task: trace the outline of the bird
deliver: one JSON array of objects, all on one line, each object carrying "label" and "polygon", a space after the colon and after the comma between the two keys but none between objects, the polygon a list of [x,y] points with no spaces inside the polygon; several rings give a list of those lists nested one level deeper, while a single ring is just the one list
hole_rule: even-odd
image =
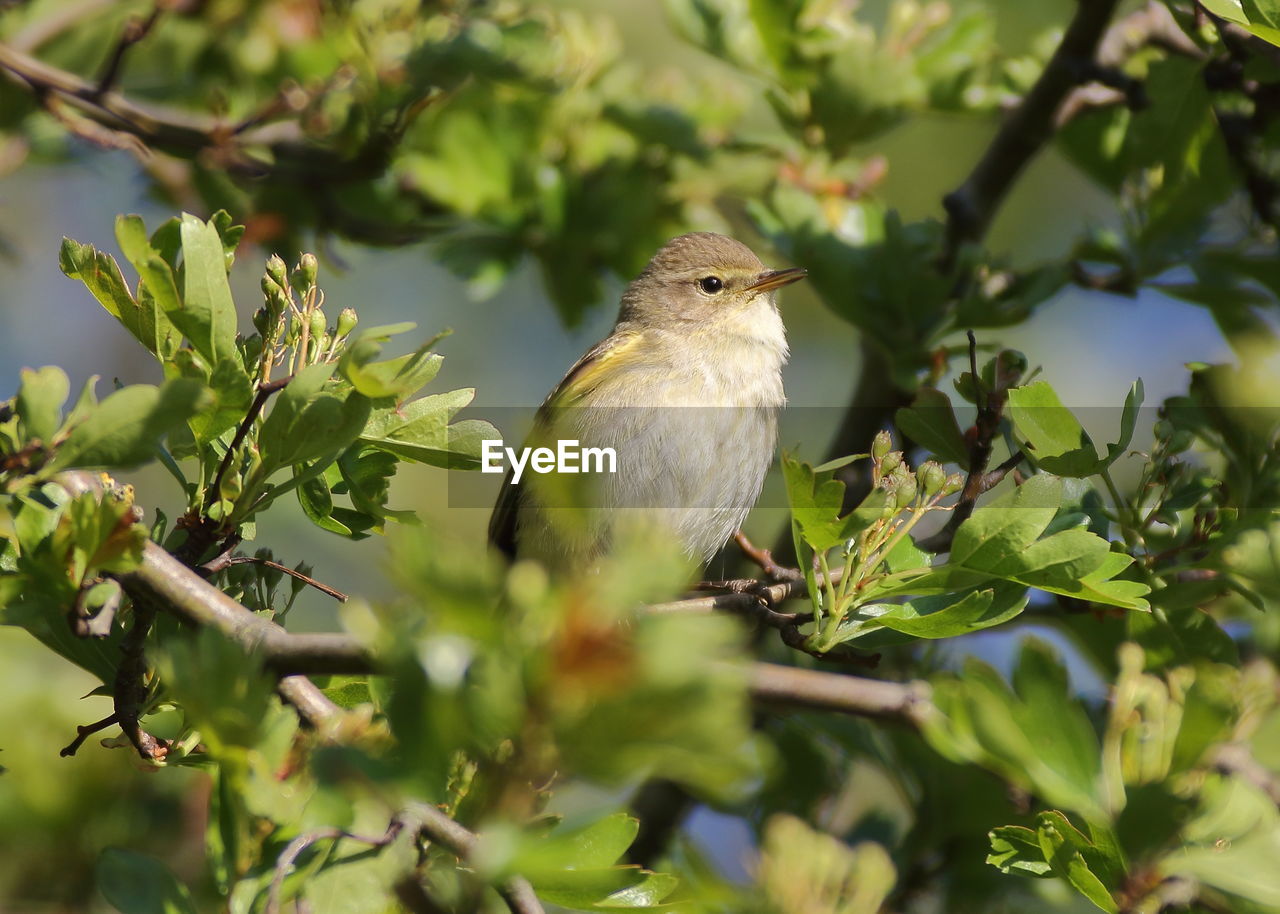
[{"label": "bird", "polygon": [[507,474],[489,522],[490,543],[510,558],[532,558],[558,571],[589,569],[611,550],[624,526],[642,527],[672,539],[689,560],[704,566],[737,530],[757,500],[776,448],[778,411],[786,404],[781,372],[790,352],[776,300],[777,290],[806,276],[804,268],[769,269],[746,244],[721,234],[695,231],[664,243],[622,295],[616,324],[604,339],[588,350],[550,392],[535,417],[530,442],[574,441],[582,447],[612,448],[616,455],[615,471],[586,476]]}]

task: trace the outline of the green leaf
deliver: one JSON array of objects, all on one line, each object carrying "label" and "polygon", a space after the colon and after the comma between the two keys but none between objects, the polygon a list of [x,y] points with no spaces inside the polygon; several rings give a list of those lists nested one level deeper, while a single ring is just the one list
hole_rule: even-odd
[{"label": "green leaf", "polygon": [[888,497],[887,491],[880,488],[873,489],[858,507],[844,517],[838,516],[843,504],[845,484],[832,478],[832,471],[817,472],[808,464],[784,454],[781,462],[793,521],[808,544],[817,552],[822,553],[849,540],[880,518]]},{"label": "green leaf", "polygon": [[55,456],[53,463],[56,467],[108,467],[123,468],[137,465],[153,459],[159,439],[172,428],[186,421],[207,402],[207,392],[203,385],[188,379],[173,379],[160,386],[134,385],[116,391],[100,403],[73,429]]},{"label": "green leaf", "polygon": [[62,408],[69,396],[70,384],[65,372],[54,366],[47,366],[36,370],[23,368],[20,373],[20,384],[14,404],[20,423],[23,441],[37,440],[50,445],[62,424]]},{"label": "green leaf", "polygon": [[989,566],[984,569],[994,574],[1035,586],[1071,587],[1073,583],[1098,569],[1111,553],[1108,542],[1083,528],[1073,528],[1064,530],[1030,544],[1022,550],[1006,557],[994,566]]},{"label": "green leaf", "polygon": [[135,215],[122,215],[117,217],[115,229],[117,242],[125,256],[140,276],[137,298],[144,326],[151,335],[143,344],[162,359],[170,359],[180,344],[181,335],[168,315],[182,308],[172,266],[148,239],[142,217]]},{"label": "green leaf", "polygon": [[296,488],[298,500],[306,516],[317,526],[324,530],[346,536],[351,536],[352,530],[333,518],[334,506],[330,488],[322,473],[313,473],[300,464],[295,469],[295,478],[302,478]]},{"label": "green leaf", "polygon": [[1122,413],[1120,439],[1116,442],[1108,445],[1108,454],[1104,464],[1109,466],[1122,456],[1131,444],[1144,397],[1144,387],[1141,379],[1136,379],[1126,397]]},{"label": "green leaf", "polygon": [[1062,500],[1062,483],[1052,476],[1036,475],[993,503],[978,509],[959,527],[953,540],[949,563],[987,571],[1018,555],[1039,537],[1052,521]]},{"label": "green leaf", "polygon": [[149,312],[134,299],[115,259],[107,254],[99,252],[92,246],[82,244],[64,237],[60,252],[60,268],[67,277],[80,280],[109,313],[119,320],[121,324],[153,354],[160,355],[155,324],[149,317]]},{"label": "green leaf", "polygon": [[414,326],[401,324],[365,330],[349,343],[340,361],[339,371],[359,392],[372,399],[392,398],[401,400],[413,394],[434,378],[440,367],[442,357],[430,351],[445,334],[441,334],[419,347],[414,353],[380,362],[373,361],[381,353],[382,345],[393,334]]},{"label": "green leaf", "polygon": [[1018,432],[1028,443],[1027,454],[1036,465],[1059,476],[1084,477],[1098,472],[1104,465],[1087,434],[1071,412],[1062,405],[1055,391],[1047,382],[1039,381],[1008,391],[1008,413]]},{"label": "green leaf", "polygon": [[237,321],[234,303],[228,281],[226,261],[222,240],[215,226],[189,214],[183,214],[181,226],[184,283],[181,308],[167,313],[193,346],[212,366],[224,360],[239,361],[235,343]]},{"label": "green leaf", "polygon": [[225,432],[237,426],[245,417],[254,399],[254,394],[252,382],[238,361],[224,361],[217,364],[209,376],[207,382],[211,394],[206,405],[188,420],[188,425],[197,443],[202,446],[216,440]]},{"label": "green leaf", "polygon": [[276,398],[258,436],[266,473],[297,463],[336,454],[352,443],[364,428],[370,414],[370,399],[352,390],[342,390],[328,383],[335,367],[332,363],[322,363],[300,370]]},{"label": "green leaf", "polygon": [[474,388],[465,388],[449,392],[420,398],[399,408],[387,407],[374,411],[358,439],[362,442],[405,459],[434,466],[459,469],[474,469],[480,466],[481,441],[502,438],[490,423],[480,420],[465,420],[451,424],[452,417],[474,398]]},{"label": "green leaf", "polygon": [[1049,862],[1055,875],[1066,880],[1097,907],[1111,914],[1118,914],[1119,908],[1103,883],[1090,867],[1090,861],[1086,859],[1085,854],[1094,850],[1092,843],[1068,821],[1060,811],[1052,810],[1041,813],[1037,818],[1037,837],[1045,859]]},{"label": "green leaf", "polygon": [[898,410],[895,421],[901,432],[942,460],[967,466],[969,461],[968,450],[954,413],[950,399],[942,391],[928,387],[921,387],[911,406]]},{"label": "green leaf", "polygon": [[559,906],[575,910],[590,910],[625,908],[648,908],[656,906],[676,888],[679,881],[672,875],[653,873],[634,865],[592,869],[568,869],[531,876],[530,881],[540,899]]},{"label": "green leaf", "polygon": [[949,594],[918,598],[901,604],[873,604],[860,606],[855,614],[841,628],[856,626],[859,635],[881,627],[917,638],[934,639],[955,637],[999,625],[1021,614],[1027,603],[1026,588],[1001,584],[998,588],[988,588],[957,595]]},{"label": "green leaf", "polygon": [[1052,867],[1045,859],[1035,830],[1020,826],[1001,826],[991,830],[988,835],[992,851],[986,859],[987,863],[997,867],[1005,874],[1014,873],[1035,877],[1048,877],[1052,875]]},{"label": "green leaf", "polygon": [[196,908],[187,888],[179,882],[164,864],[152,857],[120,848],[107,848],[99,857],[95,867],[95,879],[98,889],[110,904],[123,914],[195,914]]}]

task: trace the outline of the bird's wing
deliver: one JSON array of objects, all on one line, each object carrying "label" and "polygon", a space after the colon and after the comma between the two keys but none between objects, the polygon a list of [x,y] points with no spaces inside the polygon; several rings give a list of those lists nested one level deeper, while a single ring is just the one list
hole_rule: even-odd
[{"label": "bird's wing", "polygon": [[[615,369],[637,357],[640,334],[633,332],[620,332],[611,335],[593,347],[574,364],[545,400],[535,417],[534,426],[535,430],[545,421],[550,407],[571,405],[594,390],[605,376],[605,368]],[[511,484],[512,470],[508,470],[490,519],[488,534],[490,543],[509,558],[515,558],[517,513],[521,502],[523,484]]]}]

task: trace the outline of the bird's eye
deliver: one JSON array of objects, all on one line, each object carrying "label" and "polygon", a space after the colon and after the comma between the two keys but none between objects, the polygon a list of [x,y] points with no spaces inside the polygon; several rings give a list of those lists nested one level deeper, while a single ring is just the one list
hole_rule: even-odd
[{"label": "bird's eye", "polygon": [[723,281],[718,276],[710,276],[700,279],[698,282],[699,287],[707,294],[714,294],[718,293],[723,289],[724,285]]}]

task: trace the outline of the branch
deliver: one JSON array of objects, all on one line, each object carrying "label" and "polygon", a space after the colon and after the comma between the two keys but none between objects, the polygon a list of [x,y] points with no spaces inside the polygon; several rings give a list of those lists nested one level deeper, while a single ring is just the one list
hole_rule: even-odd
[{"label": "branch", "polygon": [[944,268],[953,268],[962,245],[980,242],[985,235],[1002,201],[1026,165],[1054,135],[1056,115],[1071,91],[1089,80],[1100,43],[1120,0],[1078,0],[1076,12],[1059,45],[1030,91],[1001,127],[993,141],[963,184],[943,199],[948,215],[946,247],[943,256]]},{"label": "branch", "polygon": [[148,17],[144,19],[133,17],[126,21],[119,38],[102,72],[97,85],[97,92],[100,97],[113,88],[120,74],[124,59],[131,47],[146,37],[158,20],[165,8],[158,2]]},{"label": "branch", "polygon": [[[137,137],[147,148],[190,159],[204,152],[216,153],[228,174],[243,177],[346,183],[370,179],[382,174],[407,120],[402,116],[372,132],[366,142],[350,156],[306,141],[297,122],[276,123],[246,130],[220,120],[140,105],[113,91],[100,92],[100,85],[47,64],[11,46],[0,44],[0,72],[40,97],[56,96],[87,118],[111,130]],[[263,157],[249,150],[267,146],[269,154]]]},{"label": "branch", "polygon": [[756,701],[765,704],[839,713],[882,720],[892,720],[918,728],[934,710],[928,684],[921,681],[899,683],[758,662],[750,666],[750,693]]},{"label": "branch", "polygon": [[216,501],[225,475],[236,452],[271,395],[283,389],[293,379],[291,375],[284,378],[261,384],[251,405],[235,434],[217,469],[212,483],[206,493],[204,507],[206,513]]},{"label": "branch", "polygon": [[[403,814],[406,825],[413,827],[422,835],[452,852],[464,862],[469,861],[474,853],[479,839],[477,835],[433,806],[416,803]],[[528,880],[517,876],[497,887],[497,891],[513,914],[545,914]]]},{"label": "branch", "polygon": [[974,332],[968,331],[970,371],[978,403],[974,426],[966,433],[969,449],[969,465],[965,484],[945,526],[932,536],[920,541],[918,546],[928,552],[938,553],[948,551],[957,529],[973,514],[979,497],[997,484],[1023,460],[1022,452],[1016,451],[992,472],[987,472],[995,438],[999,431],[1009,388],[1016,386],[1021,376],[1020,368],[1005,364],[1001,354],[997,355],[993,390],[984,391],[978,369],[976,353],[977,345]]}]

